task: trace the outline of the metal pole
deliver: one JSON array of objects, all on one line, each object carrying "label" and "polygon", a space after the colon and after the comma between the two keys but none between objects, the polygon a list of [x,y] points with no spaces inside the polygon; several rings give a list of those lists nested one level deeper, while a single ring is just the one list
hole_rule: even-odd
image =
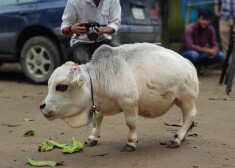
[{"label": "metal pole", "polygon": [[225,61],[224,61],[221,73],[219,82],[221,86],[224,82],[224,84],[227,84],[227,79],[228,75],[227,72],[229,65],[230,58],[232,54],[233,50],[233,36],[231,36],[230,39],[229,43],[229,47],[226,55]]},{"label": "metal pole", "polygon": [[233,50],[231,63],[228,75],[228,77],[226,89],[226,93],[228,94],[232,91],[233,77],[234,79],[235,69],[235,34],[233,34]]}]

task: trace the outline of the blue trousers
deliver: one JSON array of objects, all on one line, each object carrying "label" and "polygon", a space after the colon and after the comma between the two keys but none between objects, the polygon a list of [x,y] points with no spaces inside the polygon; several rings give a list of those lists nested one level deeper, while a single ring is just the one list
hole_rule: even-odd
[{"label": "blue trousers", "polygon": [[212,58],[208,56],[208,54],[198,52],[194,50],[188,50],[186,51],[185,51],[181,53],[180,54],[184,57],[190,60],[194,65],[205,66],[219,63],[225,60],[225,54],[221,51],[218,52],[216,56]]}]

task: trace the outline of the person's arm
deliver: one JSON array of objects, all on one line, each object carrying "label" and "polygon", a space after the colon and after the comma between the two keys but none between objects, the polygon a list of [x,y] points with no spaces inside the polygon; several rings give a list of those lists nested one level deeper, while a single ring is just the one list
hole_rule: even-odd
[{"label": "person's arm", "polygon": [[214,12],[215,16],[219,18],[221,15],[220,13],[219,0],[214,0]]},{"label": "person's arm", "polygon": [[111,9],[110,9],[108,25],[105,27],[97,28],[97,32],[100,34],[104,33],[111,34],[116,33],[119,28],[119,27],[121,23],[121,9],[120,2],[118,1],[112,1],[112,3],[110,5]]},{"label": "person's arm", "polygon": [[215,30],[213,26],[209,26],[210,33],[208,42],[210,46],[210,48],[207,48],[207,52],[210,57],[215,57],[217,54],[219,50],[217,43],[216,35]]},{"label": "person's arm", "polygon": [[217,53],[217,50],[216,50],[212,48],[208,48],[203,47],[199,48],[199,51],[207,54],[208,54],[209,57],[215,57]]},{"label": "person's arm", "polygon": [[77,19],[77,14],[76,10],[73,5],[71,1],[72,0],[68,0],[62,18],[63,23],[62,21],[61,29],[63,34],[68,35],[76,34],[78,35],[86,33],[86,29],[84,25],[84,24],[88,22],[85,21],[82,21],[78,23],[76,23]]},{"label": "person's arm", "polygon": [[115,31],[116,30],[110,27],[102,27],[100,28],[96,27],[97,33],[100,34],[106,33],[109,34],[113,34]]}]

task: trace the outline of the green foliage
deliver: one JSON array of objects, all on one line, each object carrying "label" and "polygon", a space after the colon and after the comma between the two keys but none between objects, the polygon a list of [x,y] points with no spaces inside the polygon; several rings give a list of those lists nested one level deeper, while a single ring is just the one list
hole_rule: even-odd
[{"label": "green foliage", "polygon": [[83,145],[80,141],[78,141],[73,138],[73,142],[72,146],[66,146],[63,148],[63,152],[66,153],[71,153],[69,154],[76,152],[77,152],[83,149],[84,146]]},{"label": "green foliage", "polygon": [[25,137],[34,136],[34,131],[32,130],[27,131],[24,135]]},{"label": "green foliage", "polygon": [[25,154],[25,156],[27,159],[29,164],[33,166],[40,167],[45,166],[49,166],[53,167],[58,165],[62,165],[64,163],[62,162],[48,161],[37,161],[33,160],[27,156]]},{"label": "green foliage", "polygon": [[73,137],[73,141],[71,146],[64,144],[60,144],[52,140],[47,140],[45,141],[39,146],[38,151],[41,152],[45,152],[51,150],[55,147],[63,149],[63,152],[66,153],[71,153],[69,154],[76,152],[77,152],[83,149],[84,146],[83,145],[80,141],[76,140]]}]

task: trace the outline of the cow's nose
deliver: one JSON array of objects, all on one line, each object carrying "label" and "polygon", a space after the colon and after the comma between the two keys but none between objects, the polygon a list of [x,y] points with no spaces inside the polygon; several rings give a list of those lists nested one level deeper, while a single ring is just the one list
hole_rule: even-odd
[{"label": "cow's nose", "polygon": [[40,106],[40,109],[44,109],[46,105],[46,103],[42,103]]}]

